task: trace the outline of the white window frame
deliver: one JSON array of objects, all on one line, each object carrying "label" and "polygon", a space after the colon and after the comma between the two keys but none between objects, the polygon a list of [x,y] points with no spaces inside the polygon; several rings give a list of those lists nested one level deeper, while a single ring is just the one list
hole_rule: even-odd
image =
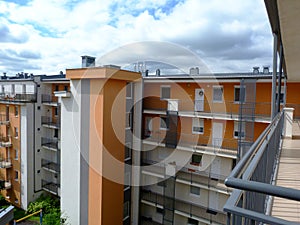
[{"label": "white window frame", "polygon": [[[203,134],[204,132],[204,119],[202,118],[194,117],[196,118],[192,118],[192,133],[195,134]],[[201,129],[202,127],[202,131],[194,131],[194,127],[199,127]]]},{"label": "white window frame", "polygon": [[[171,86],[169,85],[161,85],[160,88],[160,99],[163,100],[170,99],[171,97]],[[169,88],[169,98],[164,98],[162,95],[163,92],[162,91],[163,88]]]},{"label": "white window frame", "polygon": [[[127,82],[126,89],[126,99],[132,99],[133,94],[133,90],[132,85],[133,85],[130,81],[128,84]],[[129,94],[127,88],[127,87],[130,87]]]},{"label": "white window frame", "polygon": [[[221,85],[217,85],[219,86],[213,86],[213,96],[212,96],[214,104],[215,103],[222,103],[224,100],[224,87]],[[215,100],[214,98],[215,96],[214,91],[215,93],[215,89],[221,89],[222,91],[222,93],[221,100]]]},{"label": "white window frame", "polygon": [[[239,130],[239,121],[234,121],[234,126],[233,137],[237,139],[238,137],[239,139],[239,133],[236,137],[235,133],[237,132],[238,134]],[[244,134],[241,138],[244,139],[245,138],[245,123],[242,123],[242,131]]]},{"label": "white window frame", "polygon": [[[201,191],[200,187],[195,186],[191,185],[190,186],[190,195],[196,196],[200,196],[201,192]],[[196,192],[198,193],[193,192],[193,189],[198,191]]]}]

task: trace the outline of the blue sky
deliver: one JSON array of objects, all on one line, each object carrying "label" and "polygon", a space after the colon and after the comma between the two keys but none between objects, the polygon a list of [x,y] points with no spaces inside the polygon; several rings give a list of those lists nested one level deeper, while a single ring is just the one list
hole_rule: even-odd
[{"label": "blue sky", "polygon": [[123,66],[140,61],[157,61],[171,64],[185,70],[203,63],[211,72],[232,72],[251,71],[253,66],[271,65],[272,53],[272,35],[263,0],[129,0],[22,0],[0,1],[0,71],[13,75],[18,72],[25,72],[37,74],[56,74],[68,68],[80,67],[81,63],[80,55],[91,55],[98,58],[97,65],[116,64]]}]

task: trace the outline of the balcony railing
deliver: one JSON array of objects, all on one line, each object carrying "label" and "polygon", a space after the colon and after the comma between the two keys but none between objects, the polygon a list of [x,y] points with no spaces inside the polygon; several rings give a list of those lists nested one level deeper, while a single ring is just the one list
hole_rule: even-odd
[{"label": "balcony railing", "polygon": [[60,185],[56,183],[50,181],[42,180],[42,186],[43,190],[47,191],[55,195],[59,195],[59,191]]},{"label": "balcony railing", "polygon": [[11,188],[11,181],[10,180],[6,180],[0,179],[0,190],[7,190]]},{"label": "balcony railing", "polygon": [[0,168],[8,168],[12,167],[12,163],[10,158],[3,158],[1,159],[0,157]]},{"label": "balcony railing", "polygon": [[227,212],[227,225],[262,224],[291,225],[296,223],[268,215],[268,203],[270,196],[274,196],[286,199],[300,201],[300,190],[272,185],[272,182],[279,155],[284,116],[282,112],[276,116],[272,122],[260,136],[236,166],[225,182],[226,185],[235,188],[232,194],[226,203],[223,210]]},{"label": "balcony railing", "polygon": [[9,121],[10,123],[9,119],[9,115],[7,114],[0,114],[0,125],[9,125]]},{"label": "balcony railing", "polygon": [[[238,139],[233,138],[231,139],[221,138],[223,139],[218,138],[214,138],[214,139],[208,136],[205,136],[197,134],[191,134],[179,133],[179,132],[174,135],[177,135],[177,146],[187,147],[195,149],[201,149],[212,153],[227,154],[232,156],[236,156],[237,154],[238,143]],[[145,130],[144,133],[143,138],[144,136],[144,141],[148,141],[157,143],[158,144],[165,144],[166,132],[168,131],[153,131]]]},{"label": "balcony railing", "polygon": [[58,139],[48,138],[42,137],[41,142],[42,146],[47,149],[55,151],[59,150],[58,147]]},{"label": "balcony railing", "polygon": [[36,94],[34,93],[18,94],[20,93],[11,94],[13,93],[0,93],[0,101],[13,102],[35,102],[37,98],[36,99]]},{"label": "balcony railing", "polygon": [[0,147],[11,147],[12,144],[11,143],[10,137],[6,136],[7,137],[3,136],[0,136]]},{"label": "balcony railing", "polygon": [[42,94],[42,103],[55,104],[59,103],[58,102],[58,98],[53,95],[46,94]]},{"label": "balcony railing", "polygon": [[238,118],[240,110],[242,111],[244,116],[243,117],[244,120],[253,120],[256,118],[269,119],[271,112],[271,106],[270,102],[244,102],[244,103],[232,101],[228,101],[218,102],[203,100],[177,100],[176,107],[169,106],[172,99],[168,100],[164,100],[153,98],[145,98],[143,105],[144,110],[149,110],[164,111],[177,108],[178,109],[174,111],[179,111],[180,113],[195,114],[199,114],[203,113],[208,114],[212,114],[215,116],[225,116],[229,118]]},{"label": "balcony railing", "polygon": [[44,159],[42,159],[41,164],[42,162],[42,167],[47,170],[55,173],[59,173],[60,171],[60,165],[54,162]]},{"label": "balcony railing", "polygon": [[[206,206],[189,202],[184,200],[175,198],[175,203],[174,207],[175,213],[189,217],[195,217],[203,219],[207,221],[207,223],[213,224],[215,223],[219,224],[223,224],[226,222],[226,218],[225,214],[215,210],[210,209]],[[157,205],[163,206],[163,202],[166,197],[161,194],[147,190],[143,189],[141,195],[141,199]]]},{"label": "balcony railing", "polygon": [[42,119],[42,125],[49,126],[47,127],[52,127],[56,129],[60,128],[60,119],[58,118],[49,117],[45,116],[42,116],[41,121]]}]

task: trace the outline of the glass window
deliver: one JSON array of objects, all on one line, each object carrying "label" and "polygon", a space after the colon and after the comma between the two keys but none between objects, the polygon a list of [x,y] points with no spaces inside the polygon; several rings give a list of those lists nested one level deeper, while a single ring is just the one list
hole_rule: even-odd
[{"label": "glass window", "polygon": [[[245,136],[245,124],[244,122],[234,121],[234,138],[238,138],[239,136],[240,135],[243,139]],[[239,126],[241,122],[241,133],[239,133]]]},{"label": "glass window", "polygon": [[199,134],[203,134],[204,132],[204,120],[200,118],[193,118],[192,125],[192,133]]},{"label": "glass window", "polygon": [[222,102],[223,100],[223,87],[213,87],[213,101],[216,102]]},{"label": "glass window", "polygon": [[132,83],[128,83],[126,86],[126,98],[131,99],[132,97]]},{"label": "glass window", "polygon": [[199,224],[197,220],[190,218],[188,218],[188,225],[198,225]]},{"label": "glass window", "polygon": [[190,187],[190,193],[196,195],[200,195],[200,188],[199,187],[191,186]]},{"label": "glass window", "polygon": [[65,85],[64,88],[65,91],[68,91],[69,88],[68,85]]},{"label": "glass window", "polygon": [[15,170],[15,175],[14,179],[17,180],[19,179],[19,175],[18,171]]},{"label": "glass window", "polygon": [[59,91],[59,86],[57,85],[55,85],[55,91]]},{"label": "glass window", "polygon": [[15,149],[15,160],[18,160],[18,154],[19,156],[18,150],[19,149]]},{"label": "glass window", "polygon": [[165,130],[169,129],[169,125],[167,117],[163,116],[161,116],[160,119],[160,129],[164,129]]},{"label": "glass window", "polygon": [[123,206],[123,216],[124,220],[128,218],[129,217],[130,209],[130,205],[129,201],[126,201]]},{"label": "glass window", "polygon": [[14,129],[15,136],[17,139],[18,135],[18,128],[16,126]]},{"label": "glass window", "polygon": [[[244,102],[245,100],[245,93],[244,89],[246,88],[242,88],[242,89],[238,86],[234,88],[234,101],[237,102]],[[243,91],[244,93],[241,92]]]},{"label": "glass window", "polygon": [[15,116],[18,116],[19,114],[19,110],[18,106],[15,106]]},{"label": "glass window", "polygon": [[161,86],[161,96],[160,94],[161,99],[170,99],[170,87],[169,86],[165,87],[167,86]]},{"label": "glass window", "polygon": [[202,155],[200,154],[193,154],[191,159],[191,163],[189,164],[196,165],[200,165],[202,160]]}]

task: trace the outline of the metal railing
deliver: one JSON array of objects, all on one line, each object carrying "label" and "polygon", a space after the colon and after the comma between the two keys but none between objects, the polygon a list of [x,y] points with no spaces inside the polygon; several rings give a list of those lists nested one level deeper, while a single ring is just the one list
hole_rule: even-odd
[{"label": "metal railing", "polygon": [[12,164],[11,158],[0,158],[0,168],[9,168],[13,165]]},{"label": "metal railing", "polygon": [[[238,143],[238,139],[236,138],[229,139],[225,138],[214,138],[214,139],[209,136],[205,136],[200,134],[187,134],[179,132],[173,135],[177,135],[177,146],[188,147],[200,149],[200,148],[204,149],[213,153],[218,153],[227,154],[235,156],[237,153]],[[165,144],[166,134],[167,131],[153,131],[145,130],[143,135],[144,141],[149,141],[154,142],[158,144],[163,143],[161,144]]]},{"label": "metal railing", "polygon": [[60,185],[56,183],[50,181],[42,180],[42,187],[44,190],[56,195],[60,194],[59,193],[59,191]]},{"label": "metal railing", "polygon": [[36,93],[28,93],[24,94],[16,93],[15,94],[11,93],[0,93],[0,99],[1,101],[14,102],[35,102],[37,100]]},{"label": "metal railing", "polygon": [[41,119],[42,125],[52,126],[50,127],[60,128],[60,118],[56,118],[44,116],[43,115]]},{"label": "metal railing", "polygon": [[247,117],[242,118],[245,120],[249,120],[251,121],[256,119],[254,118],[260,118],[269,119],[271,114],[271,102],[245,102],[227,101],[217,102],[205,100],[176,100],[177,102],[176,107],[170,107],[168,101],[172,101],[172,99],[167,99],[151,98],[147,97],[143,102],[143,110],[150,110],[165,111],[171,108],[173,110],[177,108],[175,111],[197,114],[202,113],[207,113],[217,115],[225,115],[229,118],[238,118],[239,113],[241,108],[245,112],[247,112]]},{"label": "metal railing", "polygon": [[227,212],[227,224],[230,225],[266,224],[279,225],[291,225],[296,223],[290,222],[279,218],[268,215],[267,208],[269,197],[274,196],[292,200],[300,201],[300,190],[277,186],[270,184],[272,182],[280,151],[280,147],[284,116],[283,112],[279,112],[272,122],[264,131],[236,166],[224,183],[228,186],[234,188],[232,194],[224,206],[224,211]]},{"label": "metal railing", "polygon": [[58,150],[58,139],[48,138],[42,137],[41,140],[41,145],[46,148]]},{"label": "metal railing", "polygon": [[56,103],[58,102],[58,98],[56,97],[54,96],[56,95],[42,94],[42,103]]},{"label": "metal railing", "polygon": [[41,160],[42,167],[48,169],[46,170],[52,171],[58,173],[60,172],[60,165],[57,163],[44,159]]}]

